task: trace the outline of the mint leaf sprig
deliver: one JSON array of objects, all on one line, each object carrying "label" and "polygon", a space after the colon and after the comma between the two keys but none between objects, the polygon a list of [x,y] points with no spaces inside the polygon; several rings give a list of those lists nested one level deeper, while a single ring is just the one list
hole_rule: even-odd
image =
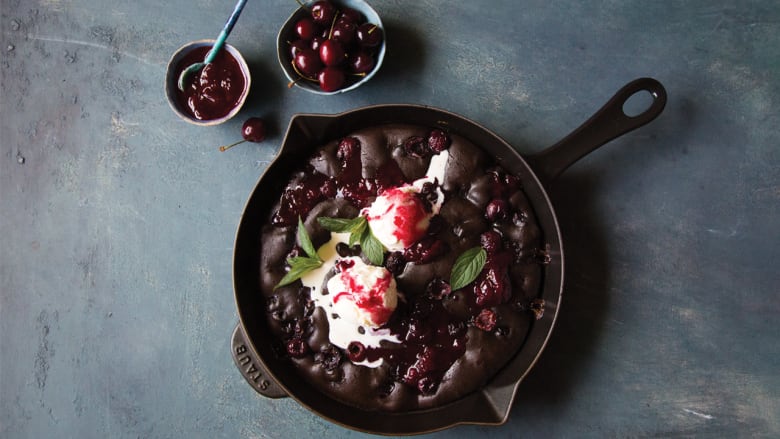
[{"label": "mint leaf sprig", "polygon": [[299,279],[307,273],[321,266],[324,263],[317,253],[315,248],[310,238],[300,217],[298,218],[297,239],[307,256],[299,256],[288,258],[286,262],[291,267],[285,275],[274,288],[275,289],[290,284]]},{"label": "mint leaf sprig", "polygon": [[484,268],[487,260],[487,255],[485,250],[482,246],[477,246],[464,251],[456,260],[453,265],[450,281],[451,290],[454,291],[464,287],[474,281]]},{"label": "mint leaf sprig", "polygon": [[350,233],[349,242],[349,247],[359,243],[363,253],[372,264],[377,266],[382,265],[384,258],[384,247],[372,232],[365,217],[362,215],[352,219],[322,217],[318,217],[317,220],[322,227],[332,232],[341,233]]}]

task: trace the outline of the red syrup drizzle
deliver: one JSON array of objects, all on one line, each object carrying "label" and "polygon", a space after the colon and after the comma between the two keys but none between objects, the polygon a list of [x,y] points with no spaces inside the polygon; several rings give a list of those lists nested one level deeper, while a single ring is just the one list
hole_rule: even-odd
[{"label": "red syrup drizzle", "polygon": [[337,303],[341,300],[348,300],[353,302],[362,311],[370,315],[370,321],[377,322],[386,323],[394,311],[386,307],[384,301],[384,294],[388,289],[393,278],[389,271],[385,271],[384,276],[377,278],[375,283],[368,287],[358,281],[348,270],[354,265],[354,261],[348,260],[340,260],[336,265],[336,269],[340,271],[341,280],[345,285],[347,291],[335,292],[333,303]]}]

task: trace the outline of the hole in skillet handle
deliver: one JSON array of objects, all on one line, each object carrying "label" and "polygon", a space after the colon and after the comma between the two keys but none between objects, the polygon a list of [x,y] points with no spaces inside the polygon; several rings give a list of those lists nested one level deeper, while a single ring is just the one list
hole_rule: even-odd
[{"label": "hole in skillet handle", "polygon": [[654,101],[654,95],[645,90],[641,90],[629,97],[623,105],[623,113],[629,117],[635,117],[639,116],[650,108]]},{"label": "hole in skillet handle", "polygon": [[[660,115],[666,105],[667,97],[666,91],[660,82],[651,78],[639,78],[622,87],[603,107],[570,134],[555,144],[538,153],[525,157],[543,184],[547,185],[570,166],[589,153],[621,135],[645,125]],[[653,100],[640,111],[636,111],[636,104],[649,97]]]}]

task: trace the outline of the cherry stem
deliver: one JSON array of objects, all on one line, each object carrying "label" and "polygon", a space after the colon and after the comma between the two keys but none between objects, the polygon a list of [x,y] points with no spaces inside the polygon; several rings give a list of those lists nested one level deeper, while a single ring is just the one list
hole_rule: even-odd
[{"label": "cherry stem", "polygon": [[226,146],[220,146],[219,149],[220,152],[223,152],[239,144],[246,142],[248,140],[242,140]]},{"label": "cherry stem", "polygon": [[335,27],[335,24],[339,15],[340,10],[339,12],[338,9],[335,15],[334,13],[334,17],[332,21],[328,36],[328,40],[332,38],[332,34]]},{"label": "cherry stem", "polygon": [[373,25],[368,31],[367,33],[370,34],[376,30],[378,26],[377,25]]},{"label": "cherry stem", "polygon": [[[293,60],[291,64],[293,69],[300,77],[300,78],[308,80],[314,82],[318,82],[318,80],[314,78],[310,78],[303,74],[297,67],[294,60]],[[292,82],[292,83],[297,82],[297,80]],[[288,85],[289,88],[292,85]]]}]

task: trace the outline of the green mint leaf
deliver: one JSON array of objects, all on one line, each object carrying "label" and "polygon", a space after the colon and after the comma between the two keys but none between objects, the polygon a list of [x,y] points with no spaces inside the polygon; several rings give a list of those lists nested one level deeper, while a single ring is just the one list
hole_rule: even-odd
[{"label": "green mint leaf", "polygon": [[324,228],[332,232],[341,233],[353,233],[361,223],[365,222],[365,217],[359,216],[352,219],[321,217],[317,218],[318,223]]},{"label": "green mint leaf", "polygon": [[322,264],[321,260],[308,257],[304,256],[295,256],[297,257],[288,258],[287,262],[290,267],[297,267],[302,266],[300,267],[314,266],[318,266]]},{"label": "green mint leaf", "polygon": [[460,255],[454,263],[451,274],[450,283],[452,291],[455,291],[466,286],[475,280],[484,267],[487,259],[487,255],[485,250],[480,245],[467,250]]},{"label": "green mint leaf", "polygon": [[299,279],[308,272],[320,267],[322,264],[322,260],[305,257],[295,257],[287,260],[287,262],[290,266],[290,269],[274,288],[275,289],[292,283]]},{"label": "green mint leaf", "polygon": [[299,215],[298,219],[298,223],[297,238],[301,246],[304,251],[310,258],[318,260],[320,259],[309,236],[301,219]]},{"label": "green mint leaf", "polygon": [[368,224],[364,217],[358,217],[363,219],[363,221],[359,222],[352,232],[350,236],[348,246],[352,247],[357,244],[360,243],[364,235],[368,229]]},{"label": "green mint leaf", "polygon": [[380,241],[374,236],[369,227],[366,227],[360,238],[360,243],[362,252],[373,265],[381,266],[384,259],[384,248]]}]

